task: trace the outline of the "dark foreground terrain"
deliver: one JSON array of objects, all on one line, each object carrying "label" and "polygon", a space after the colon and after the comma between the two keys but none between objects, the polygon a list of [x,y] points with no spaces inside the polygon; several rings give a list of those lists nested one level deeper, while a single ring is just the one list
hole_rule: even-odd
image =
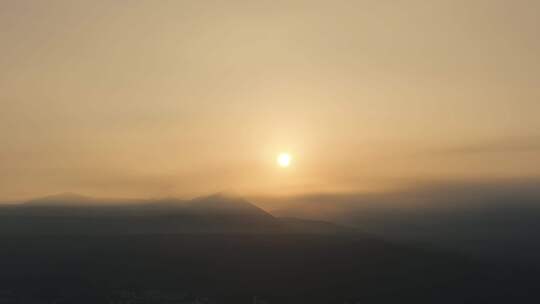
[{"label": "dark foreground terrain", "polygon": [[197,234],[193,235],[37,236],[1,236],[0,241],[0,303],[198,303],[383,303],[533,303],[539,299],[535,273],[528,270],[485,264],[455,255],[393,244],[361,236],[315,235],[221,235]]}]

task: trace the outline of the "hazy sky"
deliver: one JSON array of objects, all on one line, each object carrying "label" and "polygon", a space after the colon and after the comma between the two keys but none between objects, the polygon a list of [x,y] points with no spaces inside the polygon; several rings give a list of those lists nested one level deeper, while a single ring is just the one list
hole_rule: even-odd
[{"label": "hazy sky", "polygon": [[[188,196],[228,189],[247,194],[283,194],[334,191],[373,191],[426,180],[477,180],[540,177],[540,0],[315,1],[229,1],[110,1],[0,0],[0,200],[13,200],[65,191],[104,196]],[[276,154],[286,150],[293,155],[293,166],[285,170],[274,165]]]}]

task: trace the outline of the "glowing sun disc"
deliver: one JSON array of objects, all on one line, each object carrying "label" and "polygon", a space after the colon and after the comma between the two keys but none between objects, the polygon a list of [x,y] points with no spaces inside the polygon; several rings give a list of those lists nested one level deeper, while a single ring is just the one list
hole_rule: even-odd
[{"label": "glowing sun disc", "polygon": [[280,153],[277,158],[277,162],[280,167],[287,167],[290,165],[292,158],[288,153]]}]

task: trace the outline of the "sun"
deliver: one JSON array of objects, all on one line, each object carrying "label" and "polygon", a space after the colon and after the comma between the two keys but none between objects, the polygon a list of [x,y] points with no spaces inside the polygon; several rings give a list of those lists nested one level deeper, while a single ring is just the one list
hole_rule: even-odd
[{"label": "sun", "polygon": [[277,157],[277,164],[281,167],[289,167],[291,163],[292,158],[290,154],[286,153],[280,153]]}]

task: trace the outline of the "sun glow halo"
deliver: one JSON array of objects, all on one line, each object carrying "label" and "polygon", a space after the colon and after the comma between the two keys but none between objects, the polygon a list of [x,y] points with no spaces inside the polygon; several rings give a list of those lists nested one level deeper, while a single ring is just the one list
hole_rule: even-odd
[{"label": "sun glow halo", "polygon": [[289,153],[280,153],[277,158],[277,162],[280,167],[289,167],[291,162],[292,158]]}]

